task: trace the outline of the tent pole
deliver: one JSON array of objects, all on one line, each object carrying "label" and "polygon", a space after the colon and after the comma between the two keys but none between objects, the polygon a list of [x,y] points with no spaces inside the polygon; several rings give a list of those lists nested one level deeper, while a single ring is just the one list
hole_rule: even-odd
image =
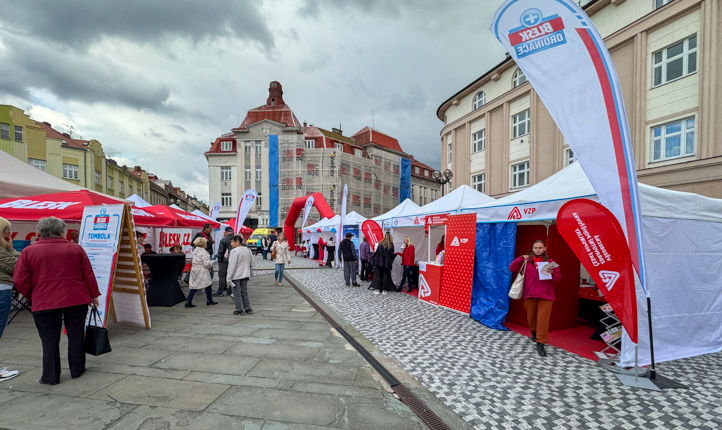
[{"label": "tent pole", "polygon": [[635,343],[635,383],[638,379],[638,343]]},{"label": "tent pole", "polygon": [[649,329],[650,350],[651,362],[651,367],[649,375],[649,378],[653,380],[656,378],[656,373],[654,356],[653,333],[652,324],[651,301],[649,295],[647,295],[647,309]]}]

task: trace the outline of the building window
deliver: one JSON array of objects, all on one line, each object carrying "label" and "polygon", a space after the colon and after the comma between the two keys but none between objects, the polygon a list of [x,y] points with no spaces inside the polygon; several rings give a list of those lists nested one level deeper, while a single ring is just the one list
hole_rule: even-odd
[{"label": "building window", "polygon": [[[129,183],[128,186],[128,194],[131,195],[133,194],[133,187],[132,183]],[[140,189],[138,189],[138,195],[140,195]]]},{"label": "building window", "polygon": [[28,158],[28,164],[44,172],[46,171],[46,160],[36,159],[32,158]]},{"label": "building window", "polygon": [[472,153],[480,152],[485,150],[485,129],[484,129],[472,134]]},{"label": "building window", "polygon": [[250,181],[251,179],[251,169],[249,168],[245,168],[245,180]]},{"label": "building window", "polygon": [[232,151],[232,142],[230,141],[222,141],[221,144],[221,151]]},{"label": "building window", "polygon": [[255,141],[255,151],[257,155],[260,155],[262,150],[262,141]]},{"label": "building window", "polygon": [[565,165],[569,165],[575,162],[576,161],[576,157],[571,148],[566,148],[565,151]]},{"label": "building window", "polygon": [[673,0],[655,0],[655,9],[657,9],[671,2]]},{"label": "building window", "polygon": [[223,207],[228,207],[232,206],[232,198],[231,193],[222,193],[221,196],[221,203]]},{"label": "building window", "polygon": [[428,169],[424,169],[424,176],[427,177],[429,176],[429,171]]},{"label": "building window", "polygon": [[419,166],[414,166],[414,173],[416,174],[420,174],[420,170]]},{"label": "building window", "polygon": [[256,180],[259,181],[262,179],[262,172],[261,168],[256,168]]},{"label": "building window", "polygon": [[119,181],[119,192],[122,193],[124,192],[124,183],[123,181]]},{"label": "building window", "polygon": [[520,68],[517,68],[513,75],[513,87],[515,88],[523,84],[523,83],[527,82],[527,78],[523,72]]},{"label": "building window", "polygon": [[514,138],[518,138],[525,135],[529,133],[529,125],[530,121],[529,114],[529,109],[512,116],[513,130],[512,134]]},{"label": "building window", "polygon": [[78,172],[79,170],[77,165],[67,164],[63,163],[63,178],[66,179],[73,179],[77,180],[79,177]]},{"label": "building window", "polygon": [[529,185],[529,160],[521,163],[512,165],[511,168],[511,189],[517,188],[524,187]]},{"label": "building window", "polygon": [[10,131],[9,133],[10,128],[9,124],[4,123],[0,123],[0,139],[7,140],[11,139],[10,138]]},{"label": "building window", "polygon": [[653,85],[658,86],[696,72],[697,46],[697,37],[695,35],[665,48],[653,54]]},{"label": "building window", "polygon": [[96,185],[100,185],[102,184],[101,179],[101,172],[96,170],[95,170],[95,183]]},{"label": "building window", "polygon": [[315,147],[315,140],[311,140],[313,139],[309,140],[305,140],[304,145],[305,145],[305,149],[314,149]]},{"label": "building window", "polygon": [[256,199],[256,206],[260,208],[261,206],[262,208],[262,196],[259,194]]},{"label": "building window", "polygon": [[355,157],[362,158],[363,156],[363,151],[360,149],[354,149],[354,153]]},{"label": "building window", "polygon": [[110,176],[108,176],[107,179],[107,188],[111,190],[113,189],[113,178]]},{"label": "building window", "polygon": [[480,173],[482,174],[474,175],[472,178],[472,187],[476,190],[482,193],[485,193],[485,173]]},{"label": "building window", "polygon": [[475,110],[481,107],[485,104],[485,92],[483,91],[479,91],[475,96],[473,102],[473,110]]},{"label": "building window", "polygon": [[343,151],[343,144],[339,143],[335,143],[334,146],[336,150],[337,151],[342,153]]},{"label": "building window", "polygon": [[447,135],[447,163],[450,164],[452,163],[453,148],[452,147],[452,138],[450,134],[448,137]]},{"label": "building window", "polygon": [[15,136],[15,141],[18,142],[22,142],[23,140],[23,130],[22,126],[16,126],[18,125],[14,126]]},{"label": "building window", "polygon": [[229,181],[232,179],[231,168],[230,166],[223,166],[225,167],[221,167],[221,181]]},{"label": "building window", "polygon": [[652,162],[694,155],[695,151],[695,117],[688,118],[653,127],[652,130]]},{"label": "building window", "polygon": [[244,153],[246,154],[250,154],[251,152],[251,143],[250,141],[246,141],[245,143],[244,141]]}]

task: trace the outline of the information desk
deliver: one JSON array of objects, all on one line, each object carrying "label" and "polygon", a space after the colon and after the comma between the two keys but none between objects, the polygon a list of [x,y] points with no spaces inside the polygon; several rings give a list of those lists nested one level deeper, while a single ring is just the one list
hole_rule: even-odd
[{"label": "information desk", "polygon": [[419,280],[418,278],[419,293],[418,297],[421,301],[438,306],[441,292],[441,282],[443,270],[443,264],[439,264],[430,262],[419,262]]},{"label": "information desk", "polygon": [[186,300],[185,296],[181,290],[178,279],[185,266],[185,254],[142,254],[141,261],[149,266],[151,275],[150,285],[146,293],[148,306],[164,306],[169,307]]}]

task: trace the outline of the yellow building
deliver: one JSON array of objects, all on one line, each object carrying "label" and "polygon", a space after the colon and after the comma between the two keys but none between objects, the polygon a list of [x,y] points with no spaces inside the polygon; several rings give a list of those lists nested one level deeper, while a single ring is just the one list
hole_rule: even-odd
[{"label": "yellow building", "polygon": [[27,163],[28,161],[28,147],[43,144],[45,137],[45,133],[23,110],[13,106],[7,105],[0,105],[0,149]]}]

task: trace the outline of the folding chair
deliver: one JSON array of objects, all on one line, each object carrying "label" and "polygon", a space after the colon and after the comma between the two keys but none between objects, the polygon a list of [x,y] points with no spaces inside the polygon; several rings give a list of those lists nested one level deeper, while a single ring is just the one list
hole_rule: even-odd
[{"label": "folding chair", "polygon": [[11,308],[8,319],[7,325],[9,325],[17,315],[20,312],[25,309],[30,310],[30,305],[27,299],[21,294],[17,290],[13,289],[12,293]]}]

